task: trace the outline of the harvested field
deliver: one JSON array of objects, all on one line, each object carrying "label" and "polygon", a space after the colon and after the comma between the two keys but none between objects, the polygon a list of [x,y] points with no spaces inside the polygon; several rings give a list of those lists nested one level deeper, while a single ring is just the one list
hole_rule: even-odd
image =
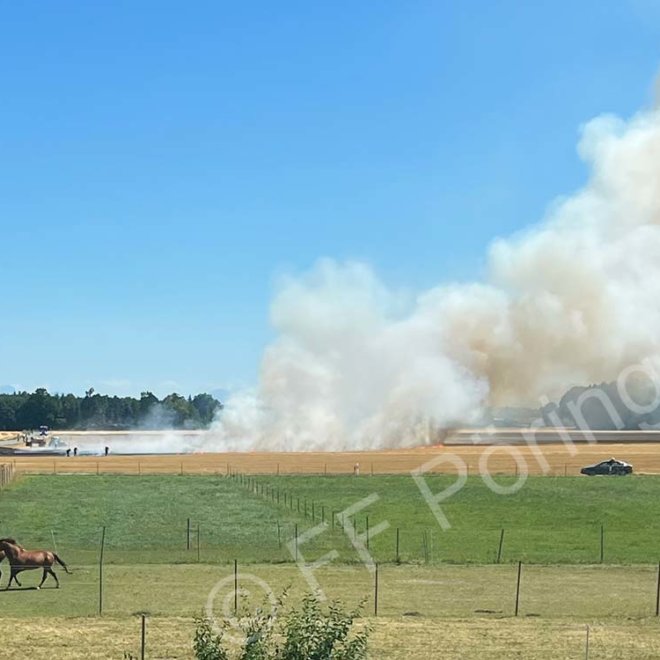
[{"label": "harvested field", "polygon": [[[370,621],[374,627],[370,645],[371,657],[386,660],[404,658],[408,660],[425,660],[440,648],[443,657],[467,660],[523,658],[527,660],[566,660],[584,657],[586,626],[566,621],[544,621],[525,619],[498,619],[449,620],[398,618],[382,618]],[[72,618],[54,617],[25,620],[4,619],[3,650],[7,657],[17,658],[24,657],[26,640],[30,639],[30,660],[50,660],[55,657],[76,660],[119,658],[127,651],[139,658],[140,620],[135,617]],[[630,658],[637,660],[652,660],[660,656],[660,637],[655,620],[632,621],[624,620],[605,624],[597,623],[590,628],[590,649],[592,657],[607,660]],[[194,657],[191,643],[194,627],[190,618],[162,617],[148,620],[146,640],[147,657],[177,660],[190,660]]]},{"label": "harvested field", "polygon": [[[637,620],[654,618],[657,566],[530,566],[523,567],[518,616],[552,621],[571,620],[575,622]],[[485,619],[498,620],[514,618],[517,567],[511,564],[496,566],[381,566],[379,573],[378,617],[406,617],[410,621],[454,619]],[[104,569],[103,614],[112,617],[128,617],[137,612],[148,612],[155,617],[192,617],[204,610],[210,599],[210,611],[218,617],[231,615],[234,609],[225,598],[233,596],[233,567],[229,565],[191,564],[106,565]],[[31,619],[43,612],[56,616],[95,616],[98,612],[98,565],[74,565],[71,576],[58,571],[62,587],[57,590],[49,579],[40,591],[34,588],[41,578],[37,573],[21,574],[22,587],[0,592],[0,601],[8,605],[0,611],[0,625],[5,629],[5,618]],[[239,564],[238,585],[243,595],[241,608],[249,612],[262,605],[269,591],[279,597],[287,588],[289,603],[296,604],[313,588],[296,565]],[[327,600],[340,600],[351,609],[364,600],[364,616],[372,616],[374,612],[374,578],[363,565],[332,565],[311,569]],[[660,637],[656,619],[656,634]]]},{"label": "harvested field", "polygon": [[[552,660],[584,657],[586,625],[590,626],[590,650],[593,658],[649,660],[660,656],[660,635],[654,613],[654,567],[629,570],[597,568],[565,569],[538,567],[525,574],[520,617],[513,617],[515,567],[510,566],[494,568],[447,567],[434,570],[407,567],[387,568],[382,575],[379,617],[372,617],[372,601],[367,601],[366,621],[373,626],[369,657],[388,659],[403,658],[415,660],[437,656],[436,649],[446,658]],[[193,616],[203,608],[209,591],[220,578],[231,578],[231,570],[181,564],[173,567],[108,567],[105,616],[94,618],[97,598],[95,567],[79,568],[74,575],[65,577],[62,590],[51,589],[2,592],[0,596],[9,605],[0,617],[3,633],[2,657],[24,657],[28,643],[30,659],[70,658],[120,658],[127,650],[139,658],[140,627],[139,612],[148,611],[146,644],[147,658],[192,659]],[[328,596],[341,598],[349,606],[371,592],[371,581],[363,567],[322,570],[322,586],[331,585]],[[295,568],[262,566],[249,569],[277,591],[294,581],[293,601],[297,600],[305,585]],[[612,599],[611,587],[621,581],[629,587]],[[262,593],[252,589],[250,604],[261,604]],[[570,618],[564,613],[570,608],[574,612]]]},{"label": "harvested field", "polygon": [[[546,475],[558,476],[578,474],[581,467],[613,456],[631,462],[638,473],[660,474],[660,445],[653,442],[626,442],[622,443],[577,444],[569,447],[563,444],[541,444],[537,447],[521,446],[506,446],[442,445],[412,449],[365,452],[301,452],[198,453],[170,455],[149,454],[137,455],[110,455],[106,457],[81,456],[74,458],[46,456],[12,457],[7,459],[14,463],[18,472],[29,473],[87,473],[156,474],[226,474],[232,471],[254,474],[351,474],[357,462],[362,476],[372,473],[385,474],[406,474],[441,456],[455,456],[464,462],[470,474],[479,473],[485,465],[491,474],[515,474],[525,470],[531,475]],[[449,460],[428,468],[432,472],[456,472]]]}]

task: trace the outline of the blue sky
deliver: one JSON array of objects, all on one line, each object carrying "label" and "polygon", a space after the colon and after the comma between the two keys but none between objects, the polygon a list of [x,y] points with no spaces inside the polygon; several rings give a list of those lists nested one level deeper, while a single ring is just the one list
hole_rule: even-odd
[{"label": "blue sky", "polygon": [[580,124],[603,111],[627,116],[651,102],[660,59],[660,5],[655,0],[560,2],[252,2],[119,0],[111,3],[0,1],[0,249],[4,318],[0,328],[0,383],[81,393],[90,386],[107,393],[193,392],[255,383],[262,350],[272,335],[267,310],[279,274],[307,271],[319,257],[364,260],[389,284],[418,290],[445,281],[480,278],[488,243],[539,220],[552,199],[580,187],[587,174],[575,151]]}]

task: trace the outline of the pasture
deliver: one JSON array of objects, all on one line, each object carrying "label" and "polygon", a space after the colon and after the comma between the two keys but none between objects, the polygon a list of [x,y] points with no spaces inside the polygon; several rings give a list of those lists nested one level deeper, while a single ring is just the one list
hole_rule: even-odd
[{"label": "pasture", "polygon": [[[351,606],[365,595],[367,620],[375,626],[371,647],[372,658],[482,658],[540,660],[583,657],[586,625],[590,624],[592,658],[657,658],[660,653],[660,636],[653,612],[655,597],[655,570],[651,567],[525,567],[521,592],[520,617],[513,617],[516,567],[508,566],[386,566],[380,576],[379,617],[373,617],[373,593],[370,575],[362,566],[340,566],[320,570],[318,578],[328,598],[338,597]],[[74,575],[63,578],[64,588],[1,592],[4,657],[21,657],[29,643],[30,658],[121,658],[125,650],[137,654],[139,642],[139,613],[148,613],[147,657],[191,659],[192,617],[201,611],[214,584],[232,576],[231,568],[193,565],[157,566],[109,566],[106,572],[104,617],[95,617],[97,602],[97,567],[78,567]],[[299,571],[290,565],[251,565],[239,580],[249,591],[250,605],[261,605],[264,594],[247,579],[254,575],[264,580],[275,592],[293,584],[291,598],[296,599],[307,587]],[[214,602],[214,612],[221,615],[224,592],[220,592]]]},{"label": "pasture", "polygon": [[[311,586],[294,562],[290,541],[326,521],[328,527],[312,540],[299,542],[298,553],[310,562],[334,550],[338,558],[313,572],[326,596],[353,606],[365,598],[365,615],[374,625],[372,658],[424,658],[435,648],[449,658],[571,658],[583,655],[585,626],[592,625],[592,658],[654,658],[660,656],[660,640],[655,613],[660,507],[660,478],[637,476],[629,478],[531,477],[519,492],[506,496],[493,494],[479,477],[470,477],[463,489],[441,504],[452,528],[442,531],[410,475],[317,476],[125,475],[21,475],[0,494],[0,536],[16,536],[25,546],[55,548],[75,573],[58,572],[63,588],[34,590],[40,575],[22,574],[23,589],[2,590],[3,653],[20,655],[29,633],[31,658],[121,658],[125,650],[138,653],[139,613],[148,613],[148,657],[191,658],[192,617],[202,611],[215,584],[224,585],[213,601],[213,612],[221,615],[232,593],[234,558],[239,562],[239,588],[247,607],[263,603],[262,583],[278,595],[288,586],[293,603]],[[378,617],[374,617],[374,575],[360,562],[350,534],[340,525],[342,511],[368,498],[369,504],[350,518],[365,544],[368,514],[370,530],[387,521],[388,529],[369,538],[369,551],[379,564]],[[98,619],[101,527],[106,526],[102,617]],[[454,481],[451,475],[428,475],[430,489],[437,493]],[[519,617],[514,617],[517,561],[523,561]],[[500,565],[496,563],[501,528],[506,529]],[[600,525],[604,525],[604,555],[600,565]],[[513,484],[515,477],[498,478],[501,485]],[[4,587],[8,575],[6,562],[1,565]],[[398,563],[396,553],[396,529],[400,537]]]},{"label": "pasture", "polygon": [[[13,536],[31,546],[55,545],[74,564],[91,564],[97,560],[102,526],[106,526],[106,563],[198,563],[227,564],[237,559],[243,564],[259,562],[289,562],[295,559],[286,544],[325,521],[328,526],[312,539],[299,542],[299,552],[310,561],[334,549],[340,563],[360,562],[354,547],[355,534],[365,535],[369,524],[369,551],[379,563],[496,563],[502,529],[505,529],[500,561],[551,564],[601,563],[601,525],[603,529],[603,562],[618,564],[650,564],[660,560],[660,479],[652,477],[600,478],[572,477],[531,477],[518,492],[507,496],[493,493],[479,477],[470,477],[464,487],[440,505],[452,528],[442,530],[412,477],[392,475],[358,477],[338,476],[291,476],[246,478],[209,476],[169,476],[73,475],[69,476],[21,476],[0,497],[0,536]],[[434,494],[453,484],[453,476],[431,475],[426,480]],[[355,505],[365,506],[348,518],[356,532],[342,526],[348,519],[342,512]],[[516,478],[500,477],[500,485],[511,485]],[[385,531],[374,533],[376,526],[387,524]]]}]

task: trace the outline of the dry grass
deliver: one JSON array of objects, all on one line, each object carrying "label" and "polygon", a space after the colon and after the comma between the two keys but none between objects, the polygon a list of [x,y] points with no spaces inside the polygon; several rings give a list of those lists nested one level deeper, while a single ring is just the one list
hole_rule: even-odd
[{"label": "dry grass", "polygon": [[[656,567],[647,566],[623,567],[611,566],[524,566],[519,597],[519,618],[546,621],[600,622],[641,621],[652,617],[655,610]],[[437,620],[507,620],[514,617],[517,567],[513,565],[489,566],[460,566],[445,565],[437,567],[380,566],[378,614],[386,618],[416,621]],[[192,617],[206,606],[209,595],[213,593],[212,608],[219,614],[233,602],[233,569],[232,565],[175,564],[171,565],[107,565],[104,569],[104,613],[111,617],[126,618],[136,612],[149,612],[157,618]],[[0,599],[5,605],[0,615],[0,626],[5,629],[5,617],[31,619],[47,612],[54,616],[81,617],[98,612],[98,566],[72,564],[72,575],[59,572],[62,588],[58,590],[48,581],[40,592],[33,588],[41,580],[38,573],[25,574],[21,579],[25,588],[0,592]],[[268,591],[278,596],[287,590],[290,602],[296,604],[312,587],[297,567],[290,565],[239,565],[238,584],[247,607],[260,607]],[[374,613],[374,579],[363,566],[326,566],[312,572],[327,599],[338,599],[351,608],[364,600],[364,614]]]},{"label": "dry grass", "polygon": [[[73,473],[170,474],[226,474],[230,470],[254,474],[350,474],[359,462],[361,475],[365,476],[371,473],[388,474],[407,473],[444,454],[458,455],[465,463],[470,474],[479,473],[485,450],[484,446],[437,446],[414,449],[365,452],[302,452],[199,453],[176,455],[131,455],[100,457],[11,457],[18,471],[29,473]],[[527,446],[497,447],[485,462],[491,474],[515,474],[519,468],[513,454],[517,455],[530,475],[577,475],[582,466],[613,456],[632,462],[637,473],[660,474],[660,453],[658,444],[652,442],[626,443],[583,444],[574,446],[576,453],[572,456],[564,444],[543,444],[535,451]],[[454,470],[450,463],[442,463],[431,470],[441,472]],[[541,453],[548,466],[545,472],[536,452]]]},{"label": "dry grass", "polygon": [[[390,618],[371,620],[374,628],[371,638],[370,657],[380,659],[425,660],[430,657],[451,659],[478,660],[485,658],[492,660],[565,660],[584,657],[587,627],[563,621],[513,620],[447,620]],[[29,620],[7,619],[3,621],[2,657],[41,660],[65,659],[72,660],[120,659],[127,650],[139,658],[140,622],[138,617],[119,618],[38,618]],[[627,658],[638,660],[650,660],[660,657],[660,637],[655,620],[637,622],[624,621],[604,624],[595,623],[590,629],[590,657],[608,660]],[[146,652],[149,658],[188,660],[193,658],[192,648],[193,622],[188,618],[154,618],[147,622]]]}]

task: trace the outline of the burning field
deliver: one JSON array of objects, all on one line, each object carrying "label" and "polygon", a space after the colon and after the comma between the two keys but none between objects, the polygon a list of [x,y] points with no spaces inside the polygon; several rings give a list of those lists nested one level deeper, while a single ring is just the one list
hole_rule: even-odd
[{"label": "burning field", "polygon": [[[585,464],[597,462],[613,456],[632,463],[636,473],[660,474],[659,434],[655,432],[593,432],[596,443],[590,444],[581,432],[569,432],[570,445],[564,444],[557,430],[539,430],[533,436],[535,444],[530,443],[525,430],[517,429],[475,436],[475,431],[461,431],[446,435],[442,444],[415,448],[372,451],[324,452],[221,452],[205,450],[204,432],[144,432],[139,434],[79,432],[63,433],[59,436],[71,446],[94,451],[105,446],[110,448],[109,456],[97,455],[61,456],[41,455],[8,457],[22,473],[105,473],[146,474],[150,473],[223,474],[233,471],[254,474],[353,474],[358,467],[359,477],[373,474],[406,474],[436,459],[455,457],[464,463],[470,474],[486,473],[514,475],[526,470],[531,475],[576,475]],[[430,467],[431,472],[450,472],[455,471],[448,459]]]}]

